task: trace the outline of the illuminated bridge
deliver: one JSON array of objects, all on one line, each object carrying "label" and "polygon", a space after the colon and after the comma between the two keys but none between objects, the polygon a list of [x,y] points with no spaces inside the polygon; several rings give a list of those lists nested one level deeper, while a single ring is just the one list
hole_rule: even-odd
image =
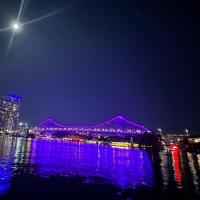
[{"label": "illuminated bridge", "polygon": [[121,116],[117,116],[113,118],[112,119],[100,124],[88,126],[78,126],[62,125],[56,122],[55,120],[51,119],[46,119],[44,122],[37,126],[32,129],[33,132],[38,133],[46,133],[51,134],[57,132],[65,132],[78,133],[82,133],[84,132],[89,134],[89,133],[93,134],[98,133],[96,134],[119,135],[129,135],[142,134],[145,132],[149,132],[149,130],[142,125],[136,123],[128,120]]}]

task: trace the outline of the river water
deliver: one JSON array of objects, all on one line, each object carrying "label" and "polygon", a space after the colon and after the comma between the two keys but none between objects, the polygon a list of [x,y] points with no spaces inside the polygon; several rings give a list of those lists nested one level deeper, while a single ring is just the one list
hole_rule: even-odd
[{"label": "river water", "polygon": [[0,199],[128,199],[192,199],[200,199],[200,154],[197,154],[181,151],[177,149],[173,151],[161,151],[153,152],[152,150],[138,149],[114,148],[110,146],[72,142],[65,142],[53,140],[47,140],[31,139],[8,137],[0,137]]}]

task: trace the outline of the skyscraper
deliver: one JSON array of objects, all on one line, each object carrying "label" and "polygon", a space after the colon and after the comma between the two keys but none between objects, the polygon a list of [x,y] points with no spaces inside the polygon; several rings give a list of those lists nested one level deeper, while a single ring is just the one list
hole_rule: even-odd
[{"label": "skyscraper", "polygon": [[11,133],[15,132],[18,128],[19,118],[19,113],[21,101],[21,98],[17,97],[18,96],[8,95],[10,96],[0,97],[0,130],[3,134],[3,132]]}]

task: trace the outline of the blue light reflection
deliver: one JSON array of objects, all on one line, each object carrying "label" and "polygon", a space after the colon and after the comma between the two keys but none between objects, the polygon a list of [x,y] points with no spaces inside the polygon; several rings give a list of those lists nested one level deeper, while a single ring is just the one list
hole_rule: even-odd
[{"label": "blue light reflection", "polygon": [[154,176],[151,161],[146,151],[144,150],[131,149],[119,148],[113,148],[110,146],[96,145],[92,144],[69,142],[65,142],[38,140],[33,140],[31,149],[35,152],[35,156],[31,158],[30,162],[36,164],[37,168],[36,174],[38,174],[41,176],[47,177],[51,175],[56,175],[69,176],[74,175],[88,177],[100,177],[105,179],[105,181],[122,188],[133,188],[139,185],[144,185],[151,186],[153,182]]},{"label": "blue light reflection", "polygon": [[5,195],[11,186],[13,175],[22,175],[26,173],[37,176],[46,177],[57,175],[62,176],[79,176],[84,177],[84,183],[100,183],[110,184],[125,189],[130,188],[134,188],[139,185],[151,186],[153,183],[154,175],[151,161],[146,151],[144,150],[113,148],[109,146],[82,143],[41,140],[34,139],[14,138],[9,137],[5,138],[0,137],[0,196]]}]

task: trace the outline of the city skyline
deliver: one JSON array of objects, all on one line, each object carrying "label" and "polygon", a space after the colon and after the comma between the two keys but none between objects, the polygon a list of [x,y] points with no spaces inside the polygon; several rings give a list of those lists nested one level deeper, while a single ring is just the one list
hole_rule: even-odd
[{"label": "city skyline", "polygon": [[[93,128],[96,130],[88,130],[95,133],[96,131],[112,133],[122,132],[123,133],[134,133],[138,134],[146,132],[150,133],[151,132],[165,133],[178,134],[189,134],[195,135],[195,133],[191,132],[186,128],[177,132],[168,131],[160,127],[155,127],[151,129],[146,128],[143,124],[127,119],[125,115],[115,115],[109,120],[107,120],[101,123],[96,123],[92,125],[91,123],[83,124],[76,122],[74,124],[66,123],[67,122],[61,123],[54,119],[46,117],[42,123],[34,124],[28,121],[19,116],[21,115],[20,111],[22,106],[21,103],[22,98],[14,94],[10,95],[0,96],[0,112],[4,114],[2,114],[0,120],[0,129],[10,132],[18,132],[20,131],[24,133],[29,129],[33,131],[48,131],[52,129],[53,132],[58,130],[61,131],[69,131],[78,129],[78,131],[83,130],[87,132],[89,127],[89,129]],[[11,126],[9,120],[16,122]],[[5,102],[9,103],[5,108]],[[107,127],[110,123],[111,127]],[[12,109],[14,105],[15,110]],[[135,126],[135,128],[131,127],[129,126]],[[10,128],[7,128],[9,124]],[[113,125],[116,126],[114,129]],[[17,109],[15,108],[17,104]],[[56,128],[54,130],[51,128]]]},{"label": "city skyline", "polygon": [[[9,54],[4,55],[12,32],[0,32],[0,94],[12,93],[21,96],[23,101],[21,118],[33,126],[47,117],[54,118],[62,123],[79,124],[93,124],[116,115],[121,114],[140,122],[151,129],[161,128],[167,131],[180,132],[187,128],[192,133],[199,133],[200,106],[199,81],[198,73],[199,59],[197,55],[199,38],[197,28],[198,22],[198,6],[191,2],[181,4],[177,1],[172,2],[166,1],[159,2],[155,1],[150,2],[130,1],[67,1],[63,0],[43,2],[37,1],[25,1],[21,16],[21,21],[26,22],[73,4],[70,8],[52,17],[24,27],[20,32],[16,33]],[[1,9],[0,27],[7,27],[13,19],[17,18],[21,1],[6,0],[1,2]]]}]

